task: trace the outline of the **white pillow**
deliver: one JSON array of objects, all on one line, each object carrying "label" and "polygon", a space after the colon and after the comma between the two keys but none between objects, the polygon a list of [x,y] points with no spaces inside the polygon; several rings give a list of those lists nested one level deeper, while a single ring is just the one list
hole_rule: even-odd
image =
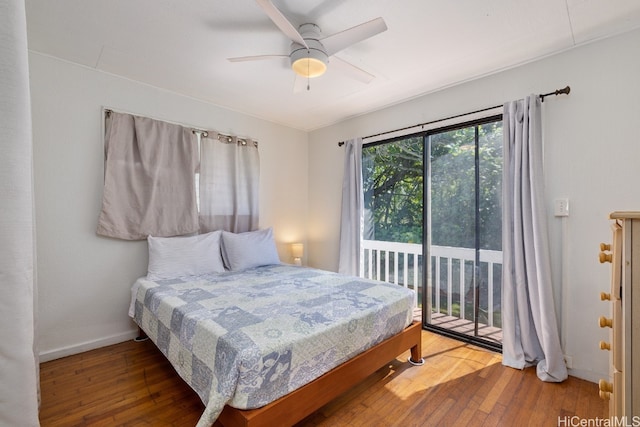
[{"label": "white pillow", "polygon": [[158,237],[148,236],[149,257],[147,278],[151,280],[162,280],[185,276],[225,272],[222,260],[220,244],[221,230],[188,237]]},{"label": "white pillow", "polygon": [[225,266],[231,270],[238,270],[265,265],[280,264],[280,261],[273,236],[272,228],[267,229],[242,233],[222,232],[222,250]]}]

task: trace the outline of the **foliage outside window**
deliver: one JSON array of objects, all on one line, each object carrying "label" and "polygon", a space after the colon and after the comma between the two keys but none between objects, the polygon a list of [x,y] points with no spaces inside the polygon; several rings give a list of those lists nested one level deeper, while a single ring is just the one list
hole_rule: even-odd
[{"label": "foliage outside window", "polygon": [[[479,197],[481,249],[501,250],[501,202],[502,156],[502,122],[498,121],[487,124],[462,128],[430,135],[431,199],[431,244],[436,245],[471,248],[475,248],[475,216],[459,214],[475,211],[475,130],[479,131],[480,192]],[[424,135],[418,135],[369,145],[363,148],[363,181],[365,216],[365,239],[409,243],[422,243],[424,165],[423,161]],[[456,221],[450,221],[452,213],[456,213]]]},{"label": "foliage outside window", "polygon": [[422,239],[423,159],[423,140],[422,135],[364,147],[362,164],[365,218],[365,226],[364,239],[375,240],[411,243],[420,243]]},{"label": "foliage outside window", "polygon": [[476,166],[476,132],[478,132],[478,209],[477,216],[479,224],[479,249],[501,250],[501,227],[502,217],[501,208],[502,152],[502,122],[498,121],[482,125],[465,127],[429,136],[431,148],[431,245],[470,248],[475,248],[476,227]]}]

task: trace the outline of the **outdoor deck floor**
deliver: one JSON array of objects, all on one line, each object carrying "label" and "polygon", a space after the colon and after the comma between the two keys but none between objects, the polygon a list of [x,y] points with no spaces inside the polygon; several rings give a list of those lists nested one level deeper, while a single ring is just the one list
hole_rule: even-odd
[{"label": "outdoor deck floor", "polygon": [[[446,328],[453,331],[467,335],[474,336],[474,324],[472,321],[455,317],[440,313],[432,313],[431,320],[432,318],[431,324],[439,327]],[[478,327],[478,336],[487,340],[502,344],[502,332],[501,328],[493,327],[479,322]],[[421,309],[416,309],[414,312],[414,319],[421,320]]]}]

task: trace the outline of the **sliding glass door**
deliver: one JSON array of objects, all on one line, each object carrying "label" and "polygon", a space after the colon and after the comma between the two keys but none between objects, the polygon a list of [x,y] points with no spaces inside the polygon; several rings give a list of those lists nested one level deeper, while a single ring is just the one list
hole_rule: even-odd
[{"label": "sliding glass door", "polygon": [[423,306],[425,325],[430,328],[490,347],[499,348],[501,344],[501,270],[502,264],[501,233],[502,126],[499,116],[466,124],[457,127],[437,130],[425,136],[426,151],[429,155],[425,170],[427,185],[425,189],[425,226],[424,242],[430,261],[427,272],[429,291]]},{"label": "sliding glass door", "polygon": [[365,198],[365,224],[361,272],[363,276],[396,283],[416,291],[416,299],[421,311],[416,314],[428,328],[495,349],[501,348],[501,190],[502,168],[502,127],[500,115],[477,121],[365,145],[363,149],[363,182]]}]

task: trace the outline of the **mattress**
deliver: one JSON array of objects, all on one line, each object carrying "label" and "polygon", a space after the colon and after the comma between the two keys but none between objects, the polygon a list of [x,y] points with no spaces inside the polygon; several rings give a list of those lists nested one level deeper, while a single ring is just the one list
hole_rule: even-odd
[{"label": "mattress", "polygon": [[413,291],[391,284],[304,267],[285,265],[268,265],[240,271],[193,277],[186,277],[154,282],[143,278],[137,280],[132,289],[131,313],[134,319],[168,359],[181,377],[193,388],[206,406],[197,426],[211,426],[226,404],[242,410],[261,407],[308,383],[365,350],[398,333],[411,323],[414,303]]}]

